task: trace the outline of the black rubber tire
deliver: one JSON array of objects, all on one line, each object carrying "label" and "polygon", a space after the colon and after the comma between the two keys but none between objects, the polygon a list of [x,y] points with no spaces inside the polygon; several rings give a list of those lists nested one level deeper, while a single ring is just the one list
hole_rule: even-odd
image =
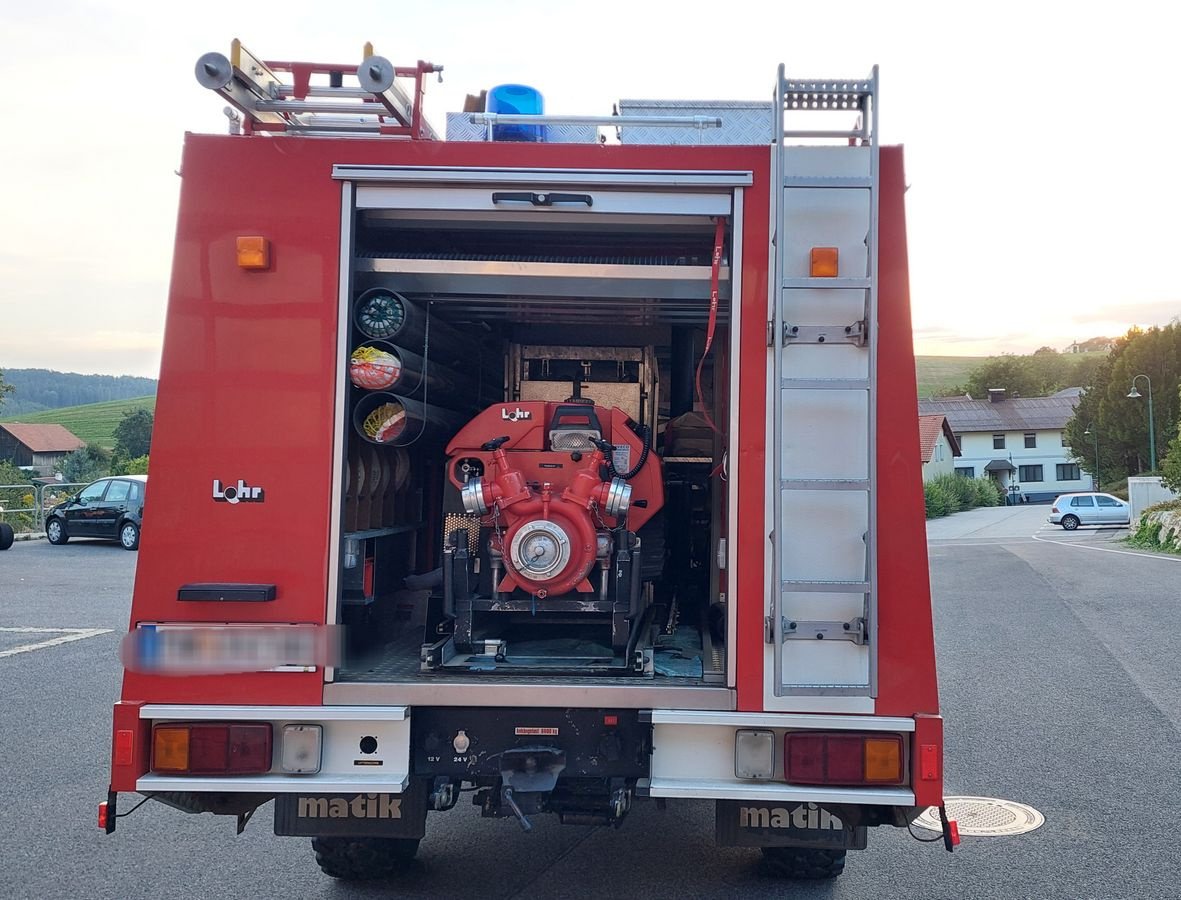
[{"label": "black rubber tire", "polygon": [[1075,530],[1080,526],[1080,521],[1077,516],[1071,515],[1065,515],[1060,522],[1064,530],[1071,531]]},{"label": "black rubber tire", "polygon": [[[125,550],[132,551],[138,550],[140,539],[140,528],[134,523],[129,521],[125,521],[119,524],[117,532],[120,544]],[[130,528],[133,535],[133,539],[131,539],[124,533]]]},{"label": "black rubber tire", "polygon": [[[46,533],[49,543],[56,545],[61,545],[68,542],[69,536],[66,530],[65,524],[60,518],[52,517],[46,522]],[[58,528],[55,539],[55,531],[51,528],[51,524],[56,524]]]},{"label": "black rubber tire", "polygon": [[388,878],[406,868],[413,860],[419,845],[419,839],[370,838],[350,837],[319,837],[312,840],[317,863],[323,872],[332,877],[344,880],[372,880]]},{"label": "black rubber tire", "polygon": [[15,532],[11,525],[7,523],[0,523],[0,551],[6,550],[10,548],[14,542],[15,538]]},{"label": "black rubber tire", "polygon": [[790,847],[764,847],[761,874],[769,877],[785,879],[804,879],[815,880],[836,878],[843,873],[847,851]]}]

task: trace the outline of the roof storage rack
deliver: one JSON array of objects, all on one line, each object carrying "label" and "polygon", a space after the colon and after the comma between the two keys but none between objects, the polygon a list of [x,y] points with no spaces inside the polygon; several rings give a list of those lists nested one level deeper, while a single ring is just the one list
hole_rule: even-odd
[{"label": "roof storage rack", "polygon": [[[414,67],[396,66],[383,57],[374,54],[372,44],[365,43],[360,66],[259,60],[234,38],[229,58],[217,52],[205,53],[196,64],[195,73],[199,84],[222,95],[234,108],[226,110],[232,133],[274,132],[307,134],[311,133],[383,135],[420,140],[433,140],[439,138],[423,115],[424,80],[427,74],[438,73],[441,82],[443,66],[419,60]],[[399,84],[397,79],[412,80],[413,86]]]}]

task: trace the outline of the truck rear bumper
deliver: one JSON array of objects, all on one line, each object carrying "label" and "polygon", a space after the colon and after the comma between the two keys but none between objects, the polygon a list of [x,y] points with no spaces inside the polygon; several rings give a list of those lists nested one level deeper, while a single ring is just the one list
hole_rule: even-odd
[{"label": "truck rear bumper", "polygon": [[[784,737],[789,731],[870,731],[900,734],[908,738],[916,729],[916,721],[911,718],[808,714],[718,712],[699,710],[654,710],[649,714],[653,727],[653,753],[650,779],[638,785],[640,796],[672,798],[763,800],[788,804],[809,803],[902,806],[916,806],[915,793],[910,786],[872,787],[837,787],[793,785],[782,780],[783,767],[782,752]],[[736,732],[748,729],[768,730],[775,734],[777,779],[755,780],[735,778],[735,752]]]},{"label": "truck rear bumper", "polygon": [[[346,792],[402,793],[409,784],[410,710],[407,706],[379,707],[159,705],[145,704],[140,709],[140,719],[153,722],[243,721],[271,723],[275,739],[274,765],[269,773],[249,776],[230,776],[142,774],[136,779],[135,790],[146,793],[176,791],[238,793],[323,793]],[[285,725],[312,724],[322,728],[320,768],[315,774],[294,774],[283,771],[281,739]]]}]

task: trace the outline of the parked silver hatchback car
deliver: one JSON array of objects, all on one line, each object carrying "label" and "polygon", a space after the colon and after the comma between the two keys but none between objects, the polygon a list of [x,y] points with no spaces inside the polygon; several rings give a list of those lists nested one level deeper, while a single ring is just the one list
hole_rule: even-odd
[{"label": "parked silver hatchback car", "polygon": [[1128,503],[1109,494],[1097,492],[1062,494],[1054,501],[1049,519],[1050,524],[1059,524],[1066,530],[1075,530],[1081,525],[1130,524],[1130,507]]}]

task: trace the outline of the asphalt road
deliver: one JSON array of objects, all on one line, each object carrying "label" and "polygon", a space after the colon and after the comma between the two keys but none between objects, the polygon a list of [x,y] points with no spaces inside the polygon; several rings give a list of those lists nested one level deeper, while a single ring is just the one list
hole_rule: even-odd
[{"label": "asphalt road", "polygon": [[[150,802],[106,837],[94,825],[95,808],[106,789],[111,704],[119,692],[118,639],[126,624],[136,556],[113,545],[21,543],[0,556],[0,757],[3,761],[0,895],[8,897],[327,897],[726,897],[854,898],[912,896],[939,898],[1178,898],[1181,894],[1172,809],[1181,793],[1181,667],[1170,636],[1181,584],[1181,560],[1129,553],[1114,542],[1123,529],[1083,529],[1070,535],[1045,525],[1046,506],[976,511],[931,524],[930,543],[943,709],[946,718],[948,794],[1003,797],[1031,804],[1047,816],[1040,831],[1011,838],[968,838],[954,855],[889,828],[871,832],[869,850],[851,854],[845,876],[830,884],[779,884],[758,877],[755,852],[714,847],[710,804],[672,801],[664,812],[642,804],[618,831],[561,826],[541,816],[529,836],[510,821],[481,820],[468,805],[431,818],[416,869],[396,883],[362,886],[340,884],[318,873],[306,839],[273,837],[266,807],[239,838],[230,819],[186,815]],[[63,642],[17,653],[8,651],[60,638]]]}]

